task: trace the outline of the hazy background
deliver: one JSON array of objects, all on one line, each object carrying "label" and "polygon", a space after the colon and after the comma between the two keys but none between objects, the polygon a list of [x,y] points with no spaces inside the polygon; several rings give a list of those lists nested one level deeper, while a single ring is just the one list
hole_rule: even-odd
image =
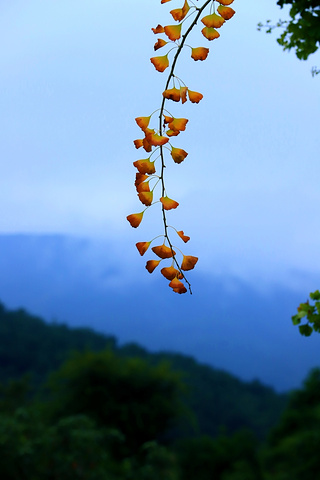
[{"label": "hazy background", "polygon": [[187,49],[176,71],[190,88],[205,94],[200,105],[172,104],[172,114],[189,118],[187,130],[171,143],[190,152],[184,164],[168,166],[168,194],[180,202],[180,207],[170,215],[170,222],[192,237],[183,253],[199,256],[198,266],[189,276],[194,295],[174,295],[156,270],[150,277],[134,245],[138,241],[148,240],[161,232],[160,210],[149,211],[138,230],[132,229],[124,217],[141,209],[133,185],[135,171],[131,162],[144,157],[131,142],[141,134],[133,118],[148,115],[159,107],[167,73],[157,73],[150,62],[156,37],[150,27],[174,22],[168,11],[181,5],[176,0],[162,6],[159,1],[120,2],[98,1],[22,1],[0,2],[0,111],[0,300],[10,308],[22,306],[49,320],[65,321],[73,325],[90,325],[98,330],[116,334],[121,341],[137,341],[151,349],[171,349],[194,355],[200,360],[228,370],[246,379],[257,378],[282,390],[298,385],[311,367],[320,364],[319,337],[301,338],[289,319],[300,302],[305,301],[310,291],[320,287],[319,246],[320,240],[319,217],[320,192],[319,79],[310,75],[311,66],[320,64],[319,53],[306,62],[298,61],[293,53],[284,53],[276,42],[276,34],[269,36],[256,31],[257,22],[287,16],[271,1],[234,1],[235,16],[220,29],[221,38],[209,43],[197,30],[188,43],[211,48],[206,62],[193,62]]}]

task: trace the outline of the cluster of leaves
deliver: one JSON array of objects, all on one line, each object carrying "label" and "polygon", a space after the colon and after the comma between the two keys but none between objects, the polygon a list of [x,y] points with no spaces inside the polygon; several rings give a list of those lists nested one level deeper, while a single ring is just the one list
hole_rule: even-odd
[{"label": "cluster of leaves", "polygon": [[[146,210],[158,202],[161,206],[164,231],[163,235],[159,235],[149,241],[140,242],[136,244],[139,254],[144,255],[153,241],[162,236],[164,243],[151,247],[158,259],[147,260],[146,268],[151,274],[164,259],[170,259],[172,265],[162,268],[161,273],[166,279],[170,281],[169,285],[174,292],[181,294],[187,292],[186,284],[191,294],[191,287],[183,272],[193,269],[199,259],[192,255],[184,255],[178,247],[174,246],[169,236],[169,227],[173,229],[185,244],[191,239],[184,232],[168,225],[167,212],[177,208],[179,203],[167,195],[164,175],[166,166],[165,159],[165,149],[169,152],[174,163],[179,164],[183,162],[188,154],[183,148],[173,146],[170,141],[172,137],[177,137],[181,132],[185,131],[188,119],[176,116],[166,109],[166,101],[179,102],[183,104],[188,100],[193,103],[199,103],[203,97],[201,93],[190,89],[175,73],[176,64],[188,36],[200,18],[204,26],[201,31],[206,40],[212,41],[220,36],[218,29],[234,15],[235,11],[229,6],[234,0],[217,0],[218,6],[216,10],[216,0],[206,0],[201,7],[196,6],[193,2],[185,0],[183,6],[169,11],[177,24],[163,26],[159,25],[151,30],[157,35],[165,34],[166,39],[158,38],[154,46],[155,51],[168,45],[172,47],[165,55],[152,57],[151,61],[157,71],[162,73],[171,65],[162,96],[161,107],[148,116],[136,117],[136,122],[143,132],[144,137],[134,141],[136,149],[142,148],[151,155],[146,158],[137,160],[133,164],[137,170],[135,184],[139,200],[146,208],[141,212],[128,215],[127,219],[133,228],[137,228],[140,224]],[[192,47],[188,45],[191,50],[191,58],[195,61],[202,61],[206,59],[209,53],[209,49],[205,47]],[[154,192],[159,183],[161,187],[161,192],[159,200],[154,201]],[[150,123],[155,112],[159,114],[157,125],[151,128]],[[210,14],[201,17],[206,7],[210,7]],[[176,250],[182,254],[182,261],[178,260]],[[172,61],[168,60],[170,52],[174,52]],[[162,5],[172,0],[161,0]],[[159,159],[156,172],[156,163]]]},{"label": "cluster of leaves", "polygon": [[[320,294],[319,290],[316,291],[310,294],[310,299],[315,302],[314,305],[310,304],[309,298],[305,303],[301,303],[297,310],[299,312],[291,318],[294,325],[299,325],[299,329],[301,334],[306,336],[310,336],[313,331],[320,333]],[[300,326],[301,320],[306,317],[307,323]]]},{"label": "cluster of leaves", "polygon": [[[278,0],[277,4],[282,8],[286,5],[291,5],[289,14],[291,19],[287,21],[280,20],[275,25],[271,25],[271,21],[269,19],[264,26],[262,23],[258,23],[258,29],[265,27],[267,33],[271,33],[272,30],[279,27],[283,27],[284,31],[277,40],[284,50],[289,50],[294,49],[297,57],[305,61],[312,53],[316,52],[320,44],[320,0]],[[319,73],[319,69],[313,68],[314,74]]]}]

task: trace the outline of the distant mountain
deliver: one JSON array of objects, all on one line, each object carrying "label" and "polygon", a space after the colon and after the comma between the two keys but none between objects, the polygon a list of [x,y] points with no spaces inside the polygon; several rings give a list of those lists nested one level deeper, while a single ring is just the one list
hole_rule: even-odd
[{"label": "distant mountain", "polygon": [[229,433],[245,428],[252,430],[261,440],[277,422],[286,404],[286,396],[277,394],[273,390],[256,381],[247,383],[241,381],[229,373],[200,364],[192,358],[180,354],[168,353],[153,354],[137,344],[128,344],[122,347],[117,346],[116,338],[96,333],[89,329],[70,329],[66,325],[48,324],[23,310],[9,311],[0,303],[0,383],[15,378],[19,378],[27,373],[31,374],[33,385],[38,386],[44,383],[49,373],[55,370],[75,351],[84,351],[88,350],[99,351],[110,349],[120,356],[133,357],[143,357],[149,364],[169,363],[174,370],[181,372],[182,378],[188,389],[184,397],[185,403],[195,415],[197,426],[193,427],[187,423],[184,428],[188,434],[204,434],[216,436],[222,429]]},{"label": "distant mountain", "polygon": [[319,336],[314,335],[308,339],[301,337],[291,323],[291,316],[300,302],[306,299],[310,284],[317,286],[315,280],[300,272],[294,273],[305,285],[305,289],[288,289],[276,283],[263,291],[256,280],[251,282],[225,275],[216,276],[201,272],[201,266],[192,272],[193,294],[180,296],[172,293],[165,285],[165,280],[156,274],[150,275],[143,268],[143,259],[133,253],[129,258],[125,248],[107,242],[54,235],[1,235],[0,240],[0,298],[10,308],[24,307],[49,321],[54,320],[66,322],[69,326],[90,326],[96,330],[116,336],[120,342],[138,342],[152,351],[162,350],[179,352],[196,357],[201,362],[227,370],[245,380],[259,379],[281,391],[299,386],[311,368],[320,365]]}]

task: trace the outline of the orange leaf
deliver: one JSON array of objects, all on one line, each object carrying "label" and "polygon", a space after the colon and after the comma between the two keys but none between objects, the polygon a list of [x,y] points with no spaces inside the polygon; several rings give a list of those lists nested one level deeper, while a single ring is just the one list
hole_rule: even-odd
[{"label": "orange leaf", "polygon": [[163,259],[167,258],[171,258],[172,256],[176,254],[176,252],[171,250],[171,248],[163,244],[163,245],[152,247],[152,251],[159,257]]},{"label": "orange leaf", "polygon": [[152,242],[138,242],[136,245],[137,248],[141,256],[145,255],[144,254],[148,249],[151,243]]},{"label": "orange leaf", "polygon": [[133,228],[137,228],[140,224],[142,220],[143,216],[143,212],[139,213],[129,215],[126,217],[129,222]]},{"label": "orange leaf", "polygon": [[152,162],[148,159],[143,159],[133,162],[133,164],[138,170],[140,174],[151,174],[155,173],[155,169],[154,162]]},{"label": "orange leaf", "polygon": [[187,243],[190,239],[190,237],[183,234],[185,233],[182,231],[177,231],[177,233],[184,242]]},{"label": "orange leaf", "polygon": [[136,189],[138,193],[145,192],[150,192],[149,181],[147,182],[143,182],[139,183],[136,187]]},{"label": "orange leaf", "polygon": [[149,206],[152,204],[153,198],[153,192],[147,192],[143,191],[138,194],[138,197],[141,202],[142,203],[147,206]]},{"label": "orange leaf", "polygon": [[187,291],[187,290],[183,283],[179,280],[176,278],[175,278],[169,283],[169,287],[173,288],[173,291],[180,294],[188,292]]},{"label": "orange leaf", "polygon": [[209,51],[209,49],[204,47],[198,47],[196,48],[192,48],[192,51],[191,56],[195,61],[200,60],[204,60],[207,58]]},{"label": "orange leaf", "polygon": [[172,117],[164,115],[164,124],[167,124],[171,122],[172,120],[173,122],[174,117]]},{"label": "orange leaf", "polygon": [[163,92],[163,97],[165,97],[167,99],[174,100],[172,101],[179,102],[180,100],[180,90],[174,87],[175,88],[168,89]]},{"label": "orange leaf", "polygon": [[192,91],[188,89],[188,93],[189,99],[192,103],[199,103],[203,96],[202,94],[198,92]]},{"label": "orange leaf", "polygon": [[232,8],[225,6],[219,5],[218,9],[217,10],[220,15],[226,20],[228,20],[232,18],[235,13],[235,12]]},{"label": "orange leaf", "polygon": [[135,141],[134,139],[134,144],[136,148],[137,149],[138,149],[143,146],[143,139],[136,139]]},{"label": "orange leaf", "polygon": [[211,28],[220,28],[223,24],[225,21],[225,19],[219,15],[218,15],[215,13],[213,13],[213,14],[205,16],[205,17],[201,19],[201,21],[206,27]]},{"label": "orange leaf", "polygon": [[183,278],[182,274],[175,268],[172,266],[168,267],[166,267],[162,268],[161,273],[165,278],[169,280],[173,280],[175,278]]},{"label": "orange leaf", "polygon": [[180,133],[180,131],[178,130],[168,130],[167,132],[166,130],[166,135],[170,137],[179,135]]},{"label": "orange leaf", "polygon": [[161,4],[167,3],[168,2],[172,0],[161,0]]},{"label": "orange leaf", "polygon": [[169,42],[164,41],[164,40],[159,38],[156,43],[155,42],[154,49],[155,51],[161,48],[167,44]]},{"label": "orange leaf", "polygon": [[220,35],[214,28],[212,28],[204,27],[201,31],[204,36],[210,41],[215,39],[221,36]]},{"label": "orange leaf", "polygon": [[136,173],[136,179],[134,184],[136,187],[141,183],[148,178],[148,175],[139,173]]},{"label": "orange leaf", "polygon": [[160,146],[166,144],[169,140],[169,138],[155,134],[153,129],[146,129],[145,134],[146,134],[146,138],[150,145],[155,146]]},{"label": "orange leaf", "polygon": [[158,26],[155,28],[150,29],[156,34],[163,33],[164,33],[164,29],[159,23]]},{"label": "orange leaf", "polygon": [[172,147],[171,154],[172,157],[175,163],[180,164],[185,159],[188,154],[185,150],[178,148]]},{"label": "orange leaf", "polygon": [[178,207],[179,203],[172,199],[166,196],[167,197],[161,197],[160,200],[165,210],[169,210],[174,209]]},{"label": "orange leaf", "polygon": [[147,261],[145,269],[146,268],[150,274],[151,273],[152,273],[159,264],[162,261],[160,260],[150,260],[148,261]]},{"label": "orange leaf", "polygon": [[169,128],[174,131],[185,131],[186,127],[187,122],[188,124],[188,119],[184,118],[173,118],[168,124]]},{"label": "orange leaf", "polygon": [[197,262],[198,261],[198,257],[192,256],[183,256],[183,260],[181,265],[181,269],[185,271],[192,270]]},{"label": "orange leaf", "polygon": [[187,101],[187,92],[188,88],[186,87],[180,87],[180,97],[182,101],[182,105],[183,104]]},{"label": "orange leaf", "polygon": [[219,3],[226,6],[231,4],[231,2],[232,4],[234,0],[217,0]]},{"label": "orange leaf", "polygon": [[177,24],[179,25],[169,25],[164,27],[164,32],[168,37],[171,41],[175,41],[179,39],[181,36],[181,28],[182,24]]},{"label": "orange leaf", "polygon": [[163,56],[153,57],[150,59],[157,71],[162,72],[169,66],[169,62],[167,54]]},{"label": "orange leaf", "polygon": [[146,152],[151,152],[152,148],[152,147],[148,141],[147,138],[144,138],[142,141],[143,147]]},{"label": "orange leaf", "polygon": [[190,8],[187,2],[187,0],[185,0],[185,2],[182,8],[175,9],[171,11],[170,12],[174,19],[174,20],[178,21],[182,21],[184,19],[188,12]]},{"label": "orange leaf", "polygon": [[150,120],[151,116],[147,117],[139,117],[135,118],[135,120],[137,124],[143,131],[148,127]]}]

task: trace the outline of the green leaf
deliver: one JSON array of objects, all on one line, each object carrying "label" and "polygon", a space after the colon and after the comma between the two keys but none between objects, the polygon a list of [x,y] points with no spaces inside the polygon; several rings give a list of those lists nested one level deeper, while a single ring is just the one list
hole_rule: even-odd
[{"label": "green leaf", "polygon": [[313,330],[312,327],[307,324],[303,325],[300,325],[299,328],[301,334],[305,336],[310,336]]},{"label": "green leaf", "polygon": [[291,317],[293,318],[292,319],[293,325],[297,325],[301,323],[301,317],[300,319],[299,315],[295,315]]}]

